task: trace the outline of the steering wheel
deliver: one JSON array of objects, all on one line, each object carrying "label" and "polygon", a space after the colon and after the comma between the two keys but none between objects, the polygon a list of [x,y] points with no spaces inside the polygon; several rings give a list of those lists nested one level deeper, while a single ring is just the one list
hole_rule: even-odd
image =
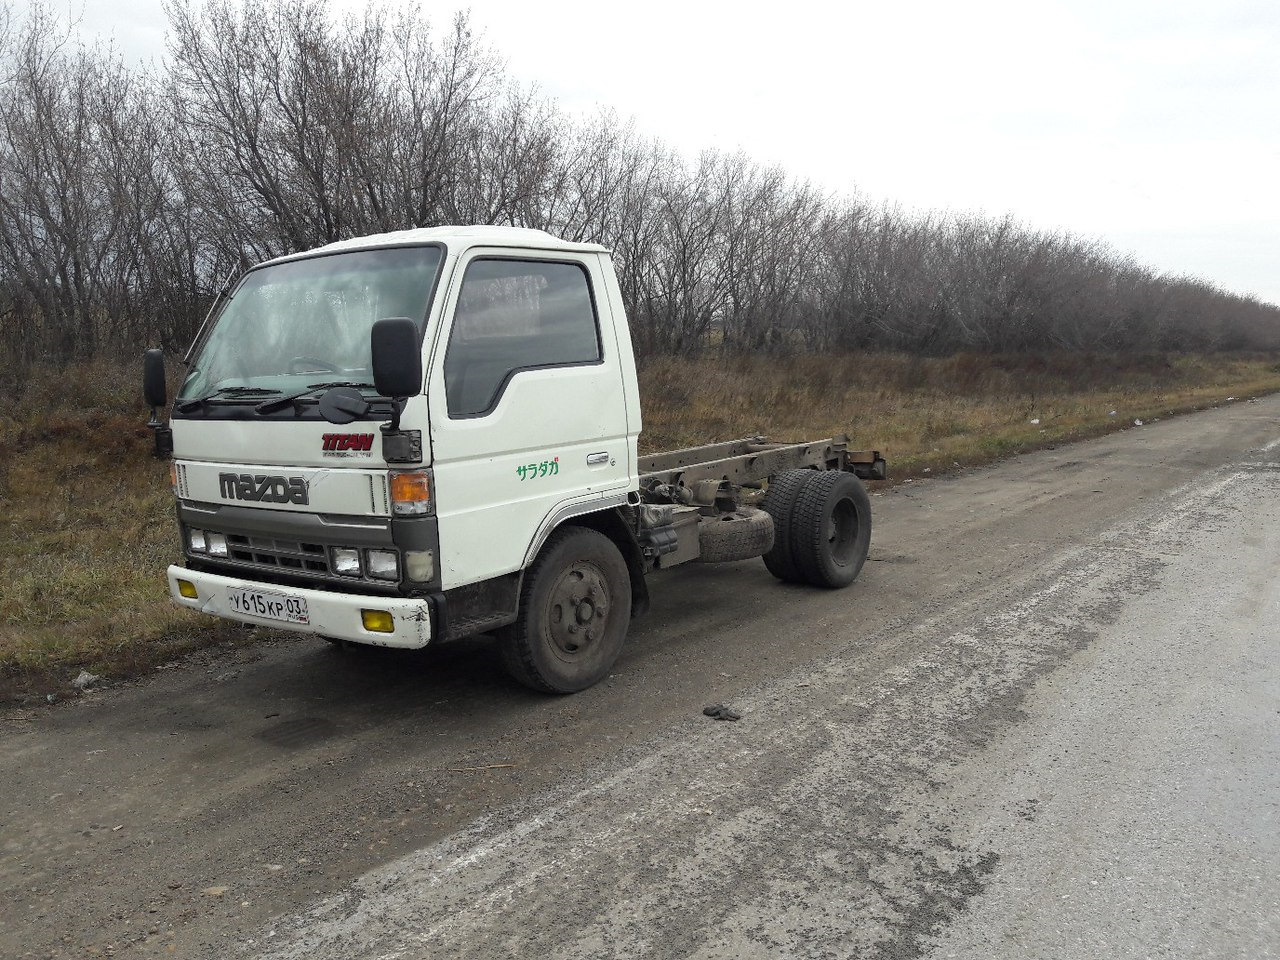
[{"label": "steering wheel", "polygon": [[336,373],[340,372],[340,368],[329,361],[309,356],[298,356],[291,359],[289,363],[289,373],[294,374],[309,372],[327,372]]}]

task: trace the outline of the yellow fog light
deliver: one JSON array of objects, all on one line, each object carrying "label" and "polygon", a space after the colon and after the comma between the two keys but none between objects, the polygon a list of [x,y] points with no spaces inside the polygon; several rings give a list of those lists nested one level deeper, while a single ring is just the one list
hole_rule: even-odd
[{"label": "yellow fog light", "polygon": [[363,626],[367,631],[389,633],[394,632],[394,623],[392,614],[386,611],[362,609],[361,613]]},{"label": "yellow fog light", "polygon": [[198,599],[198,593],[194,584],[188,580],[182,579],[177,579],[178,591],[182,597],[192,599]]}]

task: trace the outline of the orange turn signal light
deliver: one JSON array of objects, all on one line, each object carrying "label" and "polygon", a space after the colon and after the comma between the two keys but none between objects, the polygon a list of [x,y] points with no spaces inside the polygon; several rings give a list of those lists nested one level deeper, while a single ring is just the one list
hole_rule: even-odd
[{"label": "orange turn signal light", "polygon": [[390,475],[390,490],[394,511],[399,514],[420,514],[429,512],[431,501],[431,477],[428,470],[393,472]]}]

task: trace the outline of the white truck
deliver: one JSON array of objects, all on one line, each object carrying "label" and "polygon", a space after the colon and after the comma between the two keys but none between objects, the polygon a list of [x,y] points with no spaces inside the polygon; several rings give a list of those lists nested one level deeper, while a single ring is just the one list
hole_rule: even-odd
[{"label": "white truck", "polygon": [[640,458],[641,409],[631,339],[609,251],[596,244],[565,242],[541,231],[495,227],[439,227],[357,238],[267,262],[249,270],[212,310],[186,357],[187,370],[165,426],[157,411],[168,404],[163,356],[155,349],[144,357],[144,387],[159,456],[169,456],[184,556],[167,574],[176,603],[228,619],[320,635],[335,642],[410,648],[480,633],[496,634],[508,671],[523,684],[548,692],[580,691],[604,677],[618,656],[631,619],[648,606],[647,573],[691,561],[731,561],[760,556],[781,580],[838,588],[853,581],[867,556],[871,524],[869,499],[859,478],[883,478],[886,464],[877,452],[851,452],[844,437],[784,445],[753,438]]}]

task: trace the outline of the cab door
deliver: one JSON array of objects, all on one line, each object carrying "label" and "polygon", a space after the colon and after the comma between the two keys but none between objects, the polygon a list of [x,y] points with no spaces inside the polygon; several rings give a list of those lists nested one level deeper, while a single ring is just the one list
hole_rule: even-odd
[{"label": "cab door", "polygon": [[428,381],[436,507],[439,523],[442,584],[446,589],[517,571],[555,523],[564,517],[624,500],[631,481],[634,438],[629,436],[623,374],[598,255],[482,247],[463,254],[454,272]]}]

